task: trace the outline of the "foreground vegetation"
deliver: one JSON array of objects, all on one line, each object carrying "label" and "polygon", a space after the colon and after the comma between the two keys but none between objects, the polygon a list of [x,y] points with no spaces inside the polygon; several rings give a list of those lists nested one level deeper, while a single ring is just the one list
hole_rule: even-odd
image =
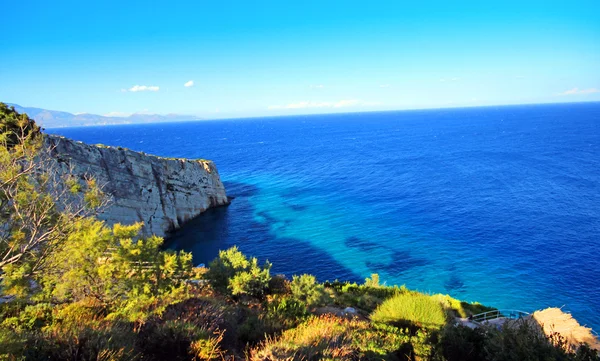
[{"label": "foreground vegetation", "polygon": [[285,276],[271,274],[271,264],[247,257],[235,247],[222,252],[207,268],[193,268],[190,253],[165,251],[160,238],[152,237],[145,239],[138,236],[141,224],[108,227],[93,216],[104,204],[105,197],[90,177],[75,178],[57,173],[53,161],[45,157],[40,131],[33,121],[0,103],[0,216],[4,225],[0,230],[0,295],[5,296],[0,302],[0,359],[11,360],[390,360],[599,360],[597,353],[586,346],[568,347],[559,335],[546,336],[535,323],[519,322],[500,330],[490,327],[472,329],[455,325],[455,319],[489,310],[486,306],[462,302],[445,295],[429,295],[394,286],[381,286],[377,275],[373,275],[362,284],[335,281],[320,283],[312,275]]}]

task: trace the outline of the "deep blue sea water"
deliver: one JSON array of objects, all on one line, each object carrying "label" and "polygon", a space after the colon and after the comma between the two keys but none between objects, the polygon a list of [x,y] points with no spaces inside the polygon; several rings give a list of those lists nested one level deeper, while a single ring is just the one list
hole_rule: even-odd
[{"label": "deep blue sea water", "polygon": [[421,291],[446,293],[463,300],[477,301],[497,307],[529,311],[550,306],[562,306],[583,323],[600,331],[600,103],[496,107],[262,118],[162,124],[53,129],[48,131],[86,142],[121,146],[162,156],[214,159],[229,194],[236,197],[229,207],[209,211],[191,223],[169,241],[171,247],[193,251],[195,263],[207,263],[221,250],[237,244],[243,252],[274,263],[273,272],[286,274],[313,273],[321,280],[339,279],[360,281],[375,272],[388,284],[402,284]]}]

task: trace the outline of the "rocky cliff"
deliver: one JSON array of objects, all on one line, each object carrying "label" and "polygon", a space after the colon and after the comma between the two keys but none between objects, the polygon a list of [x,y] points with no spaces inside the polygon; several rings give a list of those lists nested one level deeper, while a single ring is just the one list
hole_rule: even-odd
[{"label": "rocky cliff", "polygon": [[71,171],[75,175],[92,175],[104,191],[112,196],[111,204],[98,216],[110,224],[119,223],[128,224],[136,222],[144,222],[143,235],[155,234],[163,237],[167,232],[178,228],[186,221],[197,216],[208,208],[227,204],[228,200],[218,172],[213,162],[205,160],[195,160],[164,158],[145,154],[118,147],[108,147],[100,145],[91,145],[56,136],[46,135],[45,140],[63,172]]}]

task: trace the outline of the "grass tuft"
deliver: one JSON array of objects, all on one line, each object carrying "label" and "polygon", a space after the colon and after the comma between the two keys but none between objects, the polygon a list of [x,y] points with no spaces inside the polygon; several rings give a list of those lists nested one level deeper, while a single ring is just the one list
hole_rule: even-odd
[{"label": "grass tuft", "polygon": [[406,292],[390,298],[381,304],[371,315],[371,321],[399,325],[406,324],[410,324],[421,327],[430,328],[440,328],[445,325],[447,320],[445,311],[440,302],[434,298],[428,295],[414,292]]}]

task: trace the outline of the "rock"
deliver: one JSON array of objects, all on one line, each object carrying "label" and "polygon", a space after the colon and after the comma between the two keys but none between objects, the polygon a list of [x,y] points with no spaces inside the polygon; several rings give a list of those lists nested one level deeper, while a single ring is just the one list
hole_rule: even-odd
[{"label": "rock", "polygon": [[156,235],[165,236],[167,232],[180,228],[182,224],[210,208],[230,204],[216,167],[212,161],[165,158],[145,154],[118,147],[91,145],[52,135],[45,135],[45,141],[61,172],[70,172],[77,176],[91,175],[106,193],[112,197],[111,203],[98,217],[111,225],[116,223],[129,224],[142,221],[144,225],[142,230],[143,236]]},{"label": "rock", "polygon": [[600,339],[593,332],[591,328],[580,325],[578,321],[569,313],[563,311],[559,308],[547,308],[547,309],[535,311],[530,317],[539,325],[542,332],[549,337],[557,333],[563,337],[567,347],[577,348],[581,343],[585,343],[594,349],[600,350]]},{"label": "rock", "polygon": [[338,317],[350,320],[360,320],[365,321],[368,319],[359,313],[356,309],[352,307],[348,307],[344,308],[344,309],[332,306],[327,306],[323,307],[314,308],[313,313],[316,315],[334,315]]}]

